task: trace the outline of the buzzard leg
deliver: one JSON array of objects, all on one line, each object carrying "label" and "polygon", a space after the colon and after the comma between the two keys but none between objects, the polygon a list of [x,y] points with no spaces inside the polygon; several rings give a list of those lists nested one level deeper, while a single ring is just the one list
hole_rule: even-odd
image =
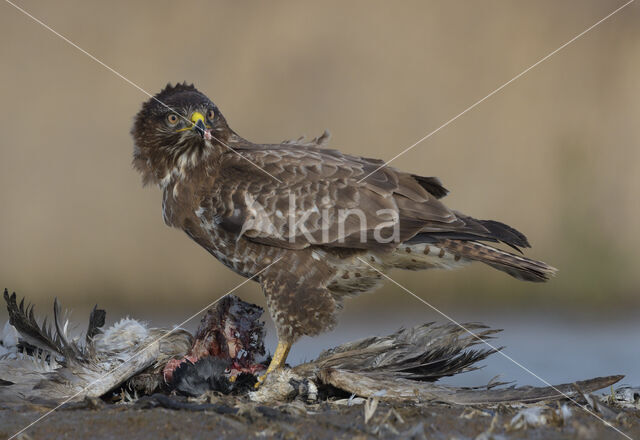
[{"label": "buzzard leg", "polygon": [[305,335],[312,336],[332,327],[335,322],[334,314],[336,307],[336,303],[331,293],[325,286],[328,281],[333,275],[333,271],[324,263],[313,258],[309,249],[282,253],[282,257],[270,266],[262,273],[260,282],[267,301],[267,306],[276,328],[278,337],[278,344],[265,374],[259,380],[257,386],[265,380],[268,374],[283,367],[293,343]]},{"label": "buzzard leg", "polygon": [[275,352],[269,365],[267,369],[267,374],[277,369],[284,367],[285,363],[291,347],[292,343],[289,342],[279,341]]},{"label": "buzzard leg", "polygon": [[291,342],[287,342],[280,340],[277,345],[276,350],[266,371],[266,373],[258,378],[258,382],[256,384],[256,389],[264,381],[268,374],[284,366],[292,344]]}]

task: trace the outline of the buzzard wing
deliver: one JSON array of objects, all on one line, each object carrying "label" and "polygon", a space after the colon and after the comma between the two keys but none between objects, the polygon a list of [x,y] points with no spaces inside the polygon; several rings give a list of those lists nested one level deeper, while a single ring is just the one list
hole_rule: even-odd
[{"label": "buzzard wing", "polygon": [[[418,234],[433,233],[462,233],[487,234],[487,229],[477,222],[465,220],[438,201],[447,192],[436,178],[425,178],[405,173],[388,166],[370,175],[383,161],[346,155],[337,151],[309,145],[282,144],[278,145],[250,145],[236,149],[244,158],[232,153],[224,155],[218,173],[214,192],[205,199],[211,206],[203,211],[213,213],[216,223],[224,229],[254,241],[285,248],[298,249],[314,245],[367,249],[392,248]],[[248,161],[258,165],[270,175],[260,171]]]}]

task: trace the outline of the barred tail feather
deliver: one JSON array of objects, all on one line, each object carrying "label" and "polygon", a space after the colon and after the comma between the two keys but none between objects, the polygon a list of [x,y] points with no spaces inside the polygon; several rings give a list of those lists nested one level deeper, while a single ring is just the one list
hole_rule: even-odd
[{"label": "barred tail feather", "polygon": [[440,245],[451,252],[468,259],[482,262],[494,268],[504,272],[520,280],[536,282],[542,282],[546,281],[557,272],[557,269],[543,262],[527,258],[505,251],[496,248],[477,241],[449,240],[443,240]]}]

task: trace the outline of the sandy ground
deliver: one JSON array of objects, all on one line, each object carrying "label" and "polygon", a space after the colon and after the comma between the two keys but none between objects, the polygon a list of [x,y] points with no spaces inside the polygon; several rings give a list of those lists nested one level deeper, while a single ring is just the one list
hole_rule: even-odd
[{"label": "sandy ground", "polygon": [[[391,405],[380,402],[365,423],[365,414],[373,402],[358,402],[348,407],[345,400],[340,404],[334,402],[311,405],[296,402],[273,406],[260,405],[229,397],[213,397],[205,401],[195,401],[158,395],[140,399],[133,404],[117,405],[105,404],[101,401],[89,401],[73,404],[62,408],[31,428],[20,439],[116,439],[127,438],[152,439],[265,438],[368,438],[481,439],[523,438],[544,439],[621,439],[626,438],[577,406],[568,406],[570,415],[562,416],[558,409],[561,404],[538,405],[545,417],[545,422],[538,426],[532,426],[542,421],[541,417],[532,417],[527,425],[518,415],[523,408],[500,406],[490,408],[480,407],[460,407],[445,405]],[[26,406],[21,408],[0,410],[0,437],[7,438],[46,412],[46,407]],[[616,410],[616,414],[605,408],[598,414],[631,438],[640,438],[640,411],[636,409]]]}]

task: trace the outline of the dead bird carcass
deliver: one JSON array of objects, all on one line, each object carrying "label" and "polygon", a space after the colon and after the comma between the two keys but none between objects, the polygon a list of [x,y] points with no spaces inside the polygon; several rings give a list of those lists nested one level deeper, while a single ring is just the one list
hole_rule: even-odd
[{"label": "dead bird carcass", "polygon": [[[610,376],[551,387],[499,387],[457,388],[434,383],[440,378],[476,369],[476,363],[496,351],[479,347],[479,340],[457,325],[429,323],[398,331],[385,337],[371,337],[341,345],[323,352],[313,361],[271,373],[259,389],[254,390],[257,376],[265,371],[268,359],[265,355],[262,309],[229,294],[206,312],[194,337],[185,330],[152,328],[135,319],[123,319],[105,329],[105,311],[93,308],[84,337],[70,338],[58,302],[54,300],[54,315],[52,324],[37,322],[32,306],[26,306],[5,290],[10,325],[6,325],[0,338],[0,403],[33,401],[57,403],[98,396],[110,400],[124,393],[135,396],[160,392],[197,396],[211,390],[263,402],[289,400],[297,398],[313,401],[341,393],[392,401],[428,402],[435,401],[457,404],[471,404],[552,400],[603,388],[620,380],[623,376]],[[498,331],[479,324],[469,323],[464,326],[482,339],[489,339]]]}]

